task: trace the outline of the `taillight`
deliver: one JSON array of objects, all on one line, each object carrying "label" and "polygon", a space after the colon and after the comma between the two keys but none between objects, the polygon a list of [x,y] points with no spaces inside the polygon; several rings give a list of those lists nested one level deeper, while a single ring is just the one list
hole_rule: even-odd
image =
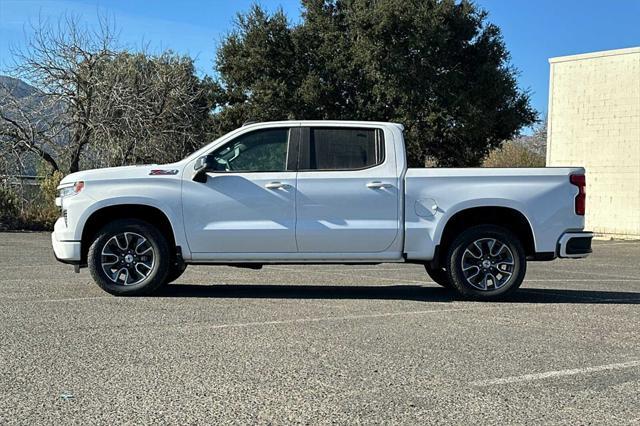
[{"label": "taillight", "polygon": [[585,215],[586,201],[586,179],[585,175],[581,174],[577,174],[573,175],[570,175],[570,180],[571,184],[577,186],[579,191],[575,198],[575,213],[578,215]]}]

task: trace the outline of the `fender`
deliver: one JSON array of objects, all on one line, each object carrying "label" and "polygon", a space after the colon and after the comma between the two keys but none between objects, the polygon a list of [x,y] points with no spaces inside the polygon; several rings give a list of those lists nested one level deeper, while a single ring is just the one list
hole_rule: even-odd
[{"label": "fender", "polygon": [[189,259],[191,258],[191,252],[189,251],[182,219],[182,212],[180,208],[177,212],[165,203],[155,198],[143,196],[117,196],[97,201],[86,207],[77,222],[74,239],[80,241],[86,223],[93,214],[104,208],[130,204],[147,206],[156,208],[165,214],[171,226],[176,245],[181,246],[183,257]]},{"label": "fender", "polygon": [[440,244],[443,232],[450,219],[462,211],[478,207],[502,207],[511,209],[516,211],[523,215],[527,222],[532,233],[535,247],[537,248],[535,228],[531,221],[525,205],[519,201],[502,198],[477,198],[479,199],[467,200],[460,202],[445,210],[443,214],[439,219],[433,232],[433,240],[436,244]]},{"label": "fender", "polygon": [[517,211],[525,217],[533,235],[534,245],[537,250],[537,243],[536,236],[533,232],[532,224],[524,204],[520,202],[503,198],[497,198],[487,197],[461,201],[450,206],[444,205],[439,205],[438,210],[434,217],[428,220],[416,216],[412,206],[407,208],[405,226],[405,245],[404,252],[407,259],[414,260],[432,260],[435,254],[435,247],[441,243],[442,236],[446,226],[455,215],[466,210],[478,207],[493,207],[508,208]]}]

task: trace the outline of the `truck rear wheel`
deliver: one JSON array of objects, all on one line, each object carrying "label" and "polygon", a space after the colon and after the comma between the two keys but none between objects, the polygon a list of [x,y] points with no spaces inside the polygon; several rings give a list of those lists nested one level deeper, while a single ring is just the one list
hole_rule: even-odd
[{"label": "truck rear wheel", "polygon": [[429,277],[437,284],[443,287],[447,288],[451,288],[450,278],[447,272],[444,268],[440,267],[435,268],[429,265],[430,264],[425,264],[425,269]]},{"label": "truck rear wheel", "polygon": [[519,240],[515,235],[505,228],[493,225],[480,225],[467,229],[458,236],[450,246],[446,268],[448,272],[452,288],[465,297],[478,300],[492,300],[502,297],[515,290],[522,284],[526,271],[526,260],[524,248]]},{"label": "truck rear wheel", "polygon": [[139,295],[152,293],[165,283],[169,271],[170,259],[168,244],[166,238],[152,225],[144,221],[133,219],[122,219],[108,224],[99,231],[88,251],[88,267],[93,278],[102,289],[114,295]]}]

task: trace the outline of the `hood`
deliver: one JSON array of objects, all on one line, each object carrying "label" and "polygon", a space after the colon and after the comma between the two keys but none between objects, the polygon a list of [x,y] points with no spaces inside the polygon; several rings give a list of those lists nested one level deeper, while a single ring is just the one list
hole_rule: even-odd
[{"label": "hood", "polygon": [[179,173],[180,168],[177,164],[159,165],[154,164],[150,165],[146,165],[126,166],[85,170],[70,174],[64,177],[59,184],[63,185],[80,181],[91,181],[102,180],[119,179],[142,178],[150,175],[152,170],[159,170],[168,171],[177,170],[178,172],[173,174]]}]

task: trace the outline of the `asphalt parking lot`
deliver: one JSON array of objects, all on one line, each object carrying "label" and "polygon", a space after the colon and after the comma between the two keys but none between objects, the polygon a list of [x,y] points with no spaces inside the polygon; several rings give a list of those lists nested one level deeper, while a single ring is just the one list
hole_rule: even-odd
[{"label": "asphalt parking lot", "polygon": [[53,259],[48,233],[0,233],[0,424],[229,423],[406,423],[517,423],[640,424],[640,242],[595,241],[593,255],[587,260],[531,263],[523,288],[507,302],[481,303],[455,300],[447,291],[430,282],[421,267],[414,265],[347,266],[271,266],[259,271],[222,267],[193,267],[158,297],[115,298],[99,290],[85,269],[79,275]]}]

